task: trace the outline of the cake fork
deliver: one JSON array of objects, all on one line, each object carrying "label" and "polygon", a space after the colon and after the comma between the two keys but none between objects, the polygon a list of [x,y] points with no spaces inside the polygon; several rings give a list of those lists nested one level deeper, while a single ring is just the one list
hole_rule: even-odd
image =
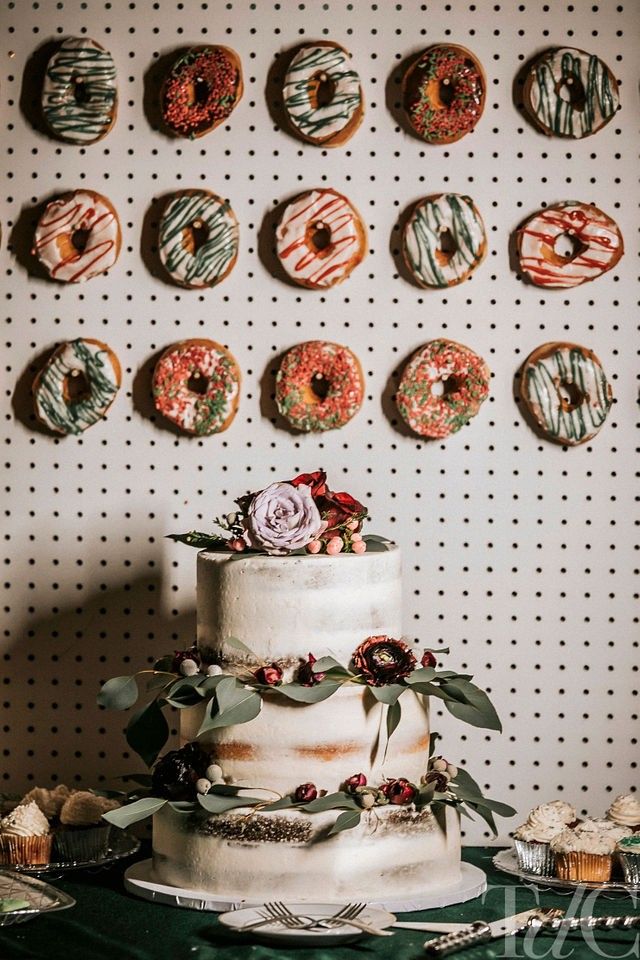
[{"label": "cake fork", "polygon": [[351,925],[374,936],[393,936],[393,931],[382,930],[359,919],[358,915],[364,908],[366,904],[349,904],[332,917],[315,919],[309,918],[310,922],[304,922],[304,917],[294,915],[283,902],[276,902],[264,905],[267,911],[272,913],[275,919],[279,919],[285,925],[296,929],[331,928],[338,926]]}]

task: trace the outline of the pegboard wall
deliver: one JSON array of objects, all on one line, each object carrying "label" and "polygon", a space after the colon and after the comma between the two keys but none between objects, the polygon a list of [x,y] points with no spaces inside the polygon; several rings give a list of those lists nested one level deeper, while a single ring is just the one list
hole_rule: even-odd
[{"label": "pegboard wall", "polygon": [[[502,737],[458,724],[434,706],[433,727],[444,733],[444,755],[468,765],[489,792],[526,812],[536,802],[560,796],[599,816],[614,795],[638,787],[637,445],[638,59],[640,19],[636,2],[439,0],[294,2],[2,0],[0,105],[2,185],[0,200],[3,321],[5,625],[2,642],[2,789],[15,791],[56,781],[97,786],[142,766],[125,748],[122,715],[100,712],[94,703],[100,680],[134,670],[195,637],[195,552],[162,538],[170,532],[204,527],[245,490],[324,465],[336,489],[347,489],[370,505],[370,532],[388,533],[404,547],[405,635],[428,646],[449,645],[448,665],[471,672],[491,691],[506,728]],[[594,441],[568,450],[540,438],[522,417],[517,400],[517,370],[533,348],[549,340],[572,340],[596,351],[613,387],[616,405]],[[289,286],[280,279],[273,258],[273,212],[285,199],[314,186],[333,186],[353,201],[369,228],[369,255],[348,281],[324,293]],[[627,251],[615,270],[571,291],[541,289],[522,282],[513,259],[513,230],[540,206],[571,199],[594,203],[619,222]],[[283,129],[278,97],[280,56],[305,39],[333,39],[350,49],[367,98],[364,124],[347,145],[330,151],[303,144]],[[445,442],[424,442],[398,425],[392,398],[403,363],[420,344],[439,335],[460,341],[485,357],[493,372],[490,398],[472,423]],[[599,54],[620,81],[622,109],[605,129],[582,141],[545,138],[521,114],[519,72],[534,53],[564,43]],[[243,386],[239,413],[227,433],[202,439],[180,435],[153,412],[149,381],[156,358],[169,344],[188,337],[208,337],[228,345],[242,366]],[[473,134],[448,147],[429,147],[405,131],[398,110],[400,76],[408,58],[430,44],[446,40],[469,47],[485,66],[488,93],[485,114]],[[84,148],[61,143],[41,131],[37,81],[54,43],[69,35],[89,35],[111,51],[117,65],[120,103],[116,126],[104,140]],[[294,435],[276,414],[272,397],[277,358],[294,343],[323,338],[347,344],[361,359],[367,382],[364,408],[345,428],[322,435]],[[225,282],[205,292],[182,290],[163,279],[155,254],[159,204],[171,191],[194,187],[228,196],[240,223],[239,261]],[[443,190],[471,195],[485,220],[490,253],[470,281],[449,290],[421,290],[406,280],[399,261],[399,222],[412,201]],[[78,437],[53,438],[34,421],[29,392],[34,373],[56,343],[81,336],[105,340],[123,363],[123,385],[107,418]],[[44,279],[29,252],[42,202],[79,186],[103,192],[118,210],[124,234],[121,258],[109,274],[77,286]],[[244,65],[245,96],[225,125],[196,142],[169,138],[157,129],[157,86],[176,49],[210,41],[236,49]],[[480,841],[485,831],[465,821],[466,841]]]}]

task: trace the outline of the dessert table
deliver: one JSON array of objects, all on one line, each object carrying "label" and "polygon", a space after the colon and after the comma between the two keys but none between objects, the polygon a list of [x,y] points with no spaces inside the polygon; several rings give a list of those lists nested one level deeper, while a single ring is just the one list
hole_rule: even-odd
[{"label": "dessert table", "polygon": [[[289,948],[262,942],[256,935],[239,935],[221,926],[215,914],[162,906],[129,896],[122,887],[122,863],[100,871],[74,873],[50,882],[76,899],[76,907],[16,925],[0,928],[0,960],[180,960],[236,960],[250,954],[253,960],[274,960],[287,954],[297,957],[300,953],[312,960],[328,957],[422,957],[422,943],[432,935],[398,928],[389,939],[364,936],[349,944],[332,947]],[[489,890],[485,896],[457,906],[401,916],[403,920],[471,921],[482,919],[489,921],[536,906],[556,906],[579,914],[573,896],[545,890],[538,893],[512,877],[499,873],[492,865],[495,847],[466,847],[462,858],[486,871]],[[543,935],[532,944],[517,936],[506,945],[501,941],[472,948],[458,954],[465,960],[504,957],[559,957],[579,960],[596,955],[609,958],[638,956],[637,931],[616,930],[589,934],[587,940],[580,932],[567,934],[551,953],[554,943],[551,935]],[[588,912],[599,915],[633,913],[637,909],[631,897],[608,899],[600,896],[590,901]],[[139,857],[149,856],[143,845]]]}]

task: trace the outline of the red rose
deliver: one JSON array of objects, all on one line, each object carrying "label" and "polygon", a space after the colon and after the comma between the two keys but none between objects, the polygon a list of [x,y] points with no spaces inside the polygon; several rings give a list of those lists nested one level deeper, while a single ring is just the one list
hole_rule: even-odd
[{"label": "red rose", "polygon": [[400,640],[381,635],[369,637],[358,647],[353,655],[353,662],[357,672],[361,674],[368,685],[377,687],[399,682],[413,671],[417,661],[408,645]]},{"label": "red rose", "polygon": [[313,686],[321,682],[325,677],[325,672],[314,673],[313,666],[316,662],[317,658],[310,652],[307,661],[303,661],[300,666],[297,673],[297,680],[301,685],[309,687]]},{"label": "red rose", "polygon": [[279,665],[277,663],[273,662],[254,671],[253,675],[259,683],[271,686],[277,686],[282,682],[283,672]]},{"label": "red rose", "polygon": [[350,792],[355,792],[356,788],[367,786],[367,777],[362,773],[353,775],[345,780],[344,784],[347,791]]},{"label": "red rose", "polygon": [[294,798],[297,803],[307,803],[317,798],[318,794],[316,786],[312,783],[306,783],[298,786],[294,793]]},{"label": "red rose", "polygon": [[359,520],[357,529],[359,530],[361,525],[360,521],[367,515],[367,508],[349,494],[344,492],[335,493],[327,490],[323,496],[318,499],[317,505],[322,517],[328,524],[327,528],[323,534],[323,538],[334,535],[334,531],[351,520],[355,519]]},{"label": "red rose", "polygon": [[290,484],[296,487],[303,484],[310,487],[311,495],[314,500],[318,497],[324,496],[326,489],[326,472],[319,470],[312,473],[308,473],[302,474],[291,480]]},{"label": "red rose", "polygon": [[386,796],[390,804],[401,805],[406,805],[412,803],[417,793],[417,788],[405,778],[399,778],[394,780],[388,780],[380,787],[380,791]]},{"label": "red rose", "polygon": [[425,668],[434,667],[437,665],[437,661],[433,652],[426,650],[423,654],[421,661],[421,665]]}]

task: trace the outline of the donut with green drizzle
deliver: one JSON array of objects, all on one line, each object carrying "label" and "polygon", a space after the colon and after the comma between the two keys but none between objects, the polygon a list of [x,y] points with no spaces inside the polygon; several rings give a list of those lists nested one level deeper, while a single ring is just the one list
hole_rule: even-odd
[{"label": "donut with green drizzle", "polygon": [[198,436],[207,436],[227,430],[238,410],[241,378],[240,370],[234,357],[224,346],[207,339],[190,339],[173,344],[162,354],[155,367],[152,386],[155,406],[159,413],[184,432]]},{"label": "donut with green drizzle", "polygon": [[600,361],[593,352],[577,344],[551,341],[540,346],[529,355],[523,366],[521,374],[521,397],[527,410],[546,438],[561,444],[573,446],[591,440],[602,427],[612,404],[612,392]]},{"label": "donut with green drizzle", "polygon": [[477,413],[489,393],[490,371],[485,361],[468,347],[447,339],[437,339],[427,343],[416,352],[404,369],[396,396],[396,402],[399,413],[410,429],[421,436],[433,439],[444,439],[468,423]]},{"label": "donut with green drizzle", "polygon": [[405,225],[403,233],[403,254],[405,262],[414,280],[422,287],[447,287],[455,285],[467,279],[483,260],[486,252],[486,236],[483,220],[470,197],[454,194],[441,194],[422,199],[416,203]]},{"label": "donut with green drizzle", "polygon": [[562,48],[546,50],[530,67],[524,87],[523,98],[525,109],[538,127],[549,136],[580,139],[594,134],[611,121],[620,104],[617,81],[608,66],[597,56],[575,48]]},{"label": "donut with green drizzle", "polygon": [[283,89],[284,109],[291,127],[305,142],[330,147],[342,146],[355,132],[363,118],[363,97],[359,75],[351,66],[349,53],[338,44],[328,41],[319,41],[313,44],[300,47],[293,57],[286,72]]},{"label": "donut with green drizzle", "polygon": [[121,368],[117,357],[107,345],[96,339],[78,339],[61,344],[57,347],[34,381],[32,389],[35,411],[39,420],[53,432],[64,435],[81,433],[103,418],[118,392],[121,381]]},{"label": "donut with green drizzle", "polygon": [[196,46],[183,53],[172,66],[162,88],[161,97],[161,107],[164,124],[174,135],[194,139],[206,135],[227,119],[243,95],[243,84],[241,62],[236,52],[226,46]]},{"label": "donut with green drizzle", "polygon": [[279,412],[295,429],[306,432],[320,432],[343,427],[360,409],[364,394],[364,380],[361,366],[356,356],[346,347],[326,341],[308,341],[294,346],[284,356],[276,377],[276,404]]},{"label": "donut with green drizzle", "polygon": [[49,61],[46,69],[41,98],[43,117],[52,133],[63,141],[76,144],[89,144],[101,139],[109,132],[115,122],[117,111],[117,86],[116,69],[111,54],[95,41],[86,37],[70,37],[65,39]]},{"label": "donut with green drizzle", "polygon": [[165,269],[176,283],[187,288],[211,287],[222,281],[231,271],[237,259],[239,242],[239,229],[235,215],[229,203],[209,191],[199,190],[189,190],[172,195],[163,213],[159,227],[159,256]]},{"label": "donut with green drizzle", "polygon": [[482,116],[486,97],[486,82],[481,64],[471,52],[462,46],[451,44],[436,44],[424,50],[410,66],[403,77],[402,100],[406,116],[413,130],[422,140],[435,145],[453,143],[472,131]]}]

